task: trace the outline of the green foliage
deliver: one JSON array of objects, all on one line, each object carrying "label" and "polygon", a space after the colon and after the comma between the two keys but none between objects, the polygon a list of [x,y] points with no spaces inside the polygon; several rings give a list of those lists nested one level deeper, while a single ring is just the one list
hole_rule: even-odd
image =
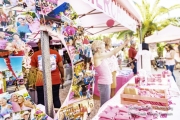
[{"label": "green foliage", "polygon": [[165,43],[157,43],[157,52],[159,57],[163,57],[163,54]]},{"label": "green foliage", "polygon": [[36,14],[33,12],[24,12],[26,13],[22,13],[22,15],[30,15],[34,18],[36,18]]},{"label": "green foliage", "polygon": [[[180,18],[169,18],[159,21],[156,20],[163,15],[167,14],[168,15],[170,11],[180,8],[180,4],[177,4],[172,6],[168,8],[161,6],[159,6],[160,0],[157,0],[155,1],[153,6],[149,5],[151,4],[146,1],[148,0],[142,0],[142,2],[141,4],[137,4],[135,1],[134,3],[139,10],[142,16],[142,39],[144,42],[144,38],[149,36],[153,34],[156,31],[158,31],[164,28],[170,24],[177,25],[175,26],[180,26]],[[122,37],[128,34],[131,36],[133,34],[135,36],[139,38],[139,27],[136,32],[136,33],[131,32],[133,31],[127,30],[120,32],[114,34],[117,34],[117,38],[124,38]]]}]

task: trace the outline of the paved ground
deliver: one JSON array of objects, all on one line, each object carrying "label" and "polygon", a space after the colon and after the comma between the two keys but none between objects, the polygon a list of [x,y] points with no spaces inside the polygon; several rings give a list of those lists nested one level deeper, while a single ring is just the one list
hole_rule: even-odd
[{"label": "paved ground", "polygon": [[[95,107],[91,113],[91,114],[87,120],[91,120],[93,117],[94,116],[95,116],[98,111],[100,106],[99,97],[95,96],[94,97]],[[60,97],[62,103],[65,99],[69,91],[70,85],[71,84],[67,84],[64,88],[65,89],[61,89],[60,92]],[[176,82],[180,90],[180,71],[179,73],[180,70],[175,70],[174,73],[176,77],[177,82]],[[158,69],[158,71],[154,71],[153,69],[152,73],[160,73],[165,69]],[[125,68],[124,66],[123,68]]]}]

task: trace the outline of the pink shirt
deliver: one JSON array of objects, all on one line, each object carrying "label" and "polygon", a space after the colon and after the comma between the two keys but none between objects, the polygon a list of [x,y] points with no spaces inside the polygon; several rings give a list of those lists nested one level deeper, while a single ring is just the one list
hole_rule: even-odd
[{"label": "pink shirt", "polygon": [[17,102],[13,102],[11,103],[12,105],[13,112],[17,112],[21,111],[21,109],[18,103]]},{"label": "pink shirt", "polygon": [[103,60],[101,64],[99,66],[95,67],[94,68],[98,75],[98,84],[108,84],[106,85],[112,84],[112,74],[109,68],[107,60],[105,60],[107,59]]},{"label": "pink shirt", "polygon": [[38,20],[34,20],[33,23],[29,23],[28,26],[29,24],[29,28],[33,34],[34,33],[35,33],[39,31],[40,29],[40,22]]}]

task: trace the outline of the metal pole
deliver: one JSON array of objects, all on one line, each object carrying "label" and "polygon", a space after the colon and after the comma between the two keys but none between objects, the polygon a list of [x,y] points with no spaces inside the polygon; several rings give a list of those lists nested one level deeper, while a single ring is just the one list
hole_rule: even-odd
[{"label": "metal pole", "polygon": [[[139,27],[139,31],[140,41],[141,46],[142,45],[142,41],[143,43],[142,38],[142,22]],[[142,59],[142,54],[141,57],[141,70],[143,68]],[[142,47],[141,48],[142,50]]]},{"label": "metal pole", "polygon": [[49,41],[49,37],[47,32],[43,31],[41,31],[41,42],[42,58],[43,74],[44,84],[43,89],[44,87],[44,98],[45,106],[46,114],[52,118],[54,118],[53,102],[52,89],[51,71],[50,68],[50,54]]}]

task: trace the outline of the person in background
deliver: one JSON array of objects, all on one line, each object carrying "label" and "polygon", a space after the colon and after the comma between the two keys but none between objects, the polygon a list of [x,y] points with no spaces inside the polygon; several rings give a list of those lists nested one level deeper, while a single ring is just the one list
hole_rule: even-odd
[{"label": "person in background", "polygon": [[89,41],[88,36],[84,36],[83,44],[90,44]]},{"label": "person in background", "polygon": [[[56,108],[60,108],[61,106],[61,104],[59,96],[60,84],[63,84],[64,82],[64,70],[63,65],[62,58],[56,50],[50,49],[51,71],[52,85],[53,99],[54,107]],[[40,50],[34,53],[31,58],[31,70],[33,70],[38,69],[37,76],[38,76],[36,82],[36,87],[38,100],[38,104],[43,104],[44,106],[44,93],[43,86],[42,69],[42,60],[41,43],[41,38],[38,43],[38,46]],[[53,40],[52,39],[51,35],[50,37],[49,35],[49,41]]]},{"label": "person in background", "polygon": [[29,28],[32,33],[35,33],[39,31],[40,29],[40,22],[38,20],[32,19],[34,18],[30,15],[26,15],[26,20],[28,24]]},{"label": "person in background", "polygon": [[26,112],[23,112],[22,116],[22,120],[30,120],[30,113],[28,111],[24,111]]},{"label": "person in background", "polygon": [[57,32],[57,24],[54,22],[53,21],[52,27],[52,31],[56,30],[54,31]]},{"label": "person in background", "polygon": [[[115,95],[116,85],[117,87],[116,82],[116,71],[119,69],[118,65],[118,61],[116,55],[114,55],[109,58],[107,58],[109,65],[109,67],[112,73],[112,77],[113,83],[111,85],[111,97],[113,97]],[[111,40],[110,38],[104,38],[103,40],[105,43],[105,50],[107,53],[113,50]]]},{"label": "person in background", "polygon": [[179,40],[178,46],[179,58],[180,56],[180,42]]},{"label": "person in background", "polygon": [[132,70],[133,70],[134,75],[138,74],[137,73],[137,62],[135,61],[135,57],[137,53],[136,48],[135,50],[136,45],[136,41],[135,40],[131,40],[130,43],[131,45],[128,51],[129,62]]},{"label": "person in background", "polygon": [[117,54],[130,40],[127,40],[124,44],[119,47],[114,49],[114,50],[107,52],[106,53],[105,44],[103,41],[99,40],[95,40],[92,44],[92,49],[94,53],[93,57],[94,63],[94,68],[98,75],[98,87],[100,94],[100,104],[101,106],[107,101],[110,99],[111,89],[110,87],[112,83],[112,72],[109,67],[107,59],[108,58],[112,57],[112,56]]},{"label": "person in background", "polygon": [[124,48],[117,54],[118,64],[121,71],[122,69],[122,62],[124,59],[124,54],[123,56],[124,52],[123,54]]},{"label": "person in background", "polygon": [[18,21],[20,24],[17,29],[18,34],[23,33],[27,34],[25,33],[31,33],[31,32],[28,25],[26,23],[25,19],[20,17],[19,19],[18,17]]},{"label": "person in background", "polygon": [[6,40],[5,39],[5,33],[1,31],[0,32],[0,49],[3,50],[5,49],[8,41]]},{"label": "person in background", "polygon": [[[157,70],[157,66],[155,64],[155,60],[153,55],[149,50],[149,45],[145,43],[143,43],[142,46],[142,51],[140,50],[138,51],[135,57],[135,58],[137,61],[137,70],[141,69],[145,70],[147,73],[151,73],[151,65],[153,65],[154,69]],[[142,57],[142,69],[141,67],[141,55]]]},{"label": "person in background", "polygon": [[176,79],[173,73],[175,64],[175,60],[174,55],[175,55],[175,51],[172,46],[173,45],[167,44],[166,43],[165,48],[167,52],[165,57],[166,61],[166,69],[170,71],[171,71],[173,77],[176,82]]},{"label": "person in background", "polygon": [[[180,40],[178,44],[178,49],[179,57],[180,59]],[[180,72],[180,71],[179,70],[179,72]]]},{"label": "person in background", "polygon": [[7,22],[8,18],[7,20],[7,15],[5,14],[2,8],[0,8],[0,19],[1,27],[5,28],[7,26]]}]

